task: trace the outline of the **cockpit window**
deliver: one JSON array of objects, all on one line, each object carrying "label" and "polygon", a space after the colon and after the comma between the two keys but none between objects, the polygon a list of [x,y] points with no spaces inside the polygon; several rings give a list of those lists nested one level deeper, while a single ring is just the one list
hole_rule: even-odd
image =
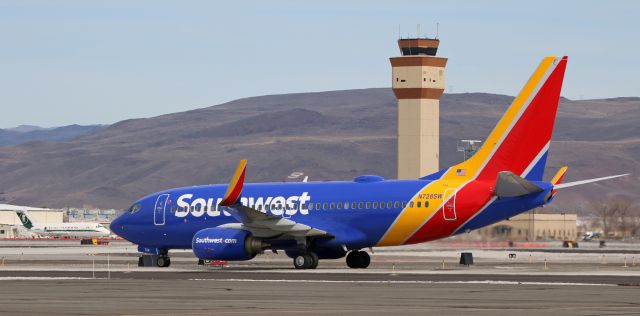
[{"label": "cockpit window", "polygon": [[131,213],[134,213],[140,210],[141,209],[141,205],[139,204],[134,204],[134,205],[130,207],[128,211]]}]

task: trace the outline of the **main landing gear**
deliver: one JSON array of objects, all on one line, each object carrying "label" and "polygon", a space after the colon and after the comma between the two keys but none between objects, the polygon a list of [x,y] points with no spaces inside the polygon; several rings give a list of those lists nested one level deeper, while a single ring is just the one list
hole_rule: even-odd
[{"label": "main landing gear", "polygon": [[157,255],[153,254],[143,254],[139,257],[138,264],[139,267],[169,267],[171,262],[170,257],[166,254],[161,254]]},{"label": "main landing gear", "polygon": [[161,267],[169,267],[171,262],[169,256],[161,255],[156,257],[156,266]]},{"label": "main landing gear", "polygon": [[346,262],[348,267],[351,268],[363,268],[361,269],[367,268],[370,264],[370,258],[369,254],[363,251],[358,250],[354,250],[349,253],[346,257]]},{"label": "main landing gear", "polygon": [[308,252],[306,253],[298,254],[298,255],[294,257],[293,261],[295,269],[316,269],[318,265],[319,261],[318,255],[313,252]]}]

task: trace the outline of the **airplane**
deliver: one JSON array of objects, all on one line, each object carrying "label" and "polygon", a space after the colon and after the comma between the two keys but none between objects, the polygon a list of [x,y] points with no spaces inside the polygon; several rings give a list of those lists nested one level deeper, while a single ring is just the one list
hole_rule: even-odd
[{"label": "airplane", "polygon": [[15,212],[29,233],[41,236],[58,237],[84,238],[107,237],[112,233],[107,228],[98,223],[85,222],[67,223],[51,223],[44,225],[38,224],[31,220],[27,212],[19,210]]},{"label": "airplane", "polygon": [[558,191],[578,185],[625,176],[619,175],[562,184],[567,167],[562,167],[550,182],[542,181],[568,57],[550,56],[543,60],[478,151],[466,161],[418,179],[408,180],[387,180],[377,175],[361,175],[350,181],[266,183],[245,184],[246,160],[241,160],[229,184],[209,185],[171,189],[152,194],[137,201],[110,225],[112,232],[137,245],[140,253],[154,256],[156,266],[165,267],[170,265],[169,249],[191,249],[198,259],[236,261],[249,260],[266,251],[283,251],[291,258],[296,269],[316,269],[320,260],[345,258],[349,268],[367,268],[371,260],[366,248],[413,244],[426,242],[468,232],[550,203]]}]

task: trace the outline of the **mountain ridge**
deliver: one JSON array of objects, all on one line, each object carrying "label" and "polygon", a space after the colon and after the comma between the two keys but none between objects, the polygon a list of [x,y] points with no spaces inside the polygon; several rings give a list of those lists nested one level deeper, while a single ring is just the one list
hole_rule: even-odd
[{"label": "mountain ridge", "polygon": [[[55,143],[35,142],[2,147],[0,151],[0,173],[6,181],[0,182],[0,199],[20,204],[57,207],[92,205],[101,208],[123,208],[144,195],[167,188],[197,184],[226,183],[239,159],[249,159],[247,181],[281,181],[294,171],[304,172],[312,181],[331,180],[349,180],[361,174],[379,174],[387,178],[396,178],[396,130],[397,102],[390,88],[367,89],[288,94],[246,98],[208,107],[149,118],[125,120],[102,128],[98,131]],[[640,121],[640,98],[614,98],[616,99],[576,100],[562,99],[557,119],[547,166],[546,180],[563,165],[570,165],[566,181],[630,172],[635,173],[631,177],[560,192],[553,207],[578,211],[586,207],[591,199],[616,194],[623,194],[638,200],[640,192],[637,182],[640,171],[640,134],[635,122]],[[462,155],[455,150],[459,139],[484,139],[512,101],[512,96],[481,93],[444,94],[441,101],[441,168],[460,162]]]}]

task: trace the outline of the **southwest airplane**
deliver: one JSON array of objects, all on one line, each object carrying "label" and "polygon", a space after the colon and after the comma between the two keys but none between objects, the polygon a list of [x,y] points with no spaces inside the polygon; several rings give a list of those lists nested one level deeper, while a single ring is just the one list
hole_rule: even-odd
[{"label": "southwest airplane", "polygon": [[16,211],[16,213],[25,228],[31,233],[42,236],[81,238],[104,237],[108,236],[112,233],[106,228],[98,223],[83,222],[69,223],[51,223],[46,225],[36,224],[33,222],[25,211]]},{"label": "southwest airplane", "polygon": [[346,263],[351,268],[367,268],[371,258],[362,248],[392,246],[420,243],[468,232],[550,203],[558,190],[582,184],[624,176],[620,175],[561,184],[566,168],[561,168],[550,182],[542,181],[567,61],[566,57],[545,57],[534,73],[475,155],[460,164],[414,180],[389,180],[373,175],[358,176],[353,181],[245,184],[246,161],[242,159],[229,185],[208,185],[173,189],[152,194],[136,202],[111,224],[111,231],[138,245],[139,251],[155,255],[157,266],[169,266],[169,249],[192,249],[196,257],[205,260],[248,260],[267,250],[284,250],[297,269],[315,269],[320,259],[338,259],[346,256]]}]

